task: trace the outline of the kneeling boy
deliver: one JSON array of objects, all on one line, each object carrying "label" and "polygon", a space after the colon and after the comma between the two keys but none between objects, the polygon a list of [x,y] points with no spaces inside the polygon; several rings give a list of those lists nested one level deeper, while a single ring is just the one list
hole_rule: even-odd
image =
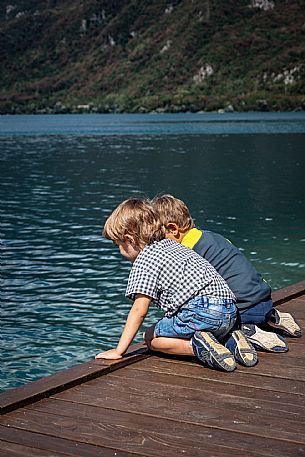
[{"label": "kneeling boy", "polygon": [[[122,255],[133,263],[130,273],[126,292],[126,296],[134,300],[117,348],[98,354],[95,358],[120,359],[127,350],[141,326],[152,302],[166,313],[164,317],[146,332],[146,341],[150,349],[168,354],[196,356],[204,364],[226,371],[233,371],[236,366],[234,358],[230,351],[217,340],[225,337],[235,324],[236,316],[235,297],[224,280],[208,262],[193,251],[172,240],[164,239],[164,230],[151,204],[147,200],[132,198],[121,203],[108,218],[104,227],[104,235],[116,243]],[[245,358],[249,367],[257,362],[255,350],[249,345]]]}]

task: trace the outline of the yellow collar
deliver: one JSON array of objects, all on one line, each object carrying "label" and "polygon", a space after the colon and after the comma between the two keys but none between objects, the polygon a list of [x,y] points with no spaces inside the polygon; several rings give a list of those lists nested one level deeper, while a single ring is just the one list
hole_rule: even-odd
[{"label": "yellow collar", "polygon": [[199,240],[202,234],[202,231],[196,228],[192,228],[183,238],[181,242],[181,244],[187,247],[192,249]]}]

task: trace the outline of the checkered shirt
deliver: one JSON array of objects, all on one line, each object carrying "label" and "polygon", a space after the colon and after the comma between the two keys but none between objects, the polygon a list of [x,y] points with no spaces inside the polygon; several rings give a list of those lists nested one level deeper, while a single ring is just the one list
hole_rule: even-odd
[{"label": "checkered shirt", "polygon": [[133,300],[137,294],[143,294],[149,296],[156,305],[164,311],[166,316],[170,317],[185,303],[191,298],[200,295],[217,298],[229,299],[235,301],[235,297],[222,277],[219,275],[211,264],[192,250],[174,241],[166,239],[147,245],[139,254],[133,264],[129,277],[125,296]]}]

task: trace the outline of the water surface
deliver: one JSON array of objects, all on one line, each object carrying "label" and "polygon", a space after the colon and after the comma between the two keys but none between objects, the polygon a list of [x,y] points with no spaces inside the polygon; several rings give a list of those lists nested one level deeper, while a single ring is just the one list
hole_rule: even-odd
[{"label": "water surface", "polygon": [[[0,198],[2,251],[1,284],[1,331],[2,335],[1,364],[2,389],[14,387],[91,359],[95,353],[114,346],[121,331],[131,303],[123,296],[130,267],[112,244],[100,236],[104,220],[118,203],[129,196],[141,194],[151,197],[157,193],[169,192],[183,199],[189,206],[197,225],[222,233],[243,250],[275,290],[305,278],[305,199],[304,168],[305,115],[301,113],[236,114],[126,115],[2,116],[0,122],[1,173]],[[152,307],[145,325],[150,325],[160,314]]]}]

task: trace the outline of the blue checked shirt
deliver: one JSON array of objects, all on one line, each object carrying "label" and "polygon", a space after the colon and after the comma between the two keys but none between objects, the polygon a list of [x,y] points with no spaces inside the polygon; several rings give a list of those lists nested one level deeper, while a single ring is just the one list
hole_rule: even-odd
[{"label": "blue checked shirt", "polygon": [[211,264],[192,250],[176,242],[169,239],[164,240],[147,245],[139,254],[134,262],[129,277],[125,296],[133,300],[138,293],[149,296],[156,305],[164,311],[167,317],[171,316],[185,303],[192,297],[201,295],[211,297],[231,300],[235,302],[235,297],[224,280],[217,272]]}]

